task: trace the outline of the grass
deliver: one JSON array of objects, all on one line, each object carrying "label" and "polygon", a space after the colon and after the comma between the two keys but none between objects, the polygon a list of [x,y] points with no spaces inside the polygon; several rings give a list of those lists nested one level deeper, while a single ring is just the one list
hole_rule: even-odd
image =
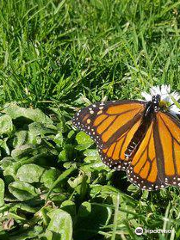
[{"label": "grass", "polygon": [[[50,197],[51,203],[37,201],[35,206],[26,202],[22,201],[26,206],[33,208],[23,220],[15,218],[19,228],[23,229],[33,216],[33,222],[40,213],[43,223],[43,229],[53,230],[53,218],[45,213],[49,211],[50,205],[55,204],[58,208],[70,213],[73,223],[74,238],[79,240],[86,231],[90,239],[152,239],[179,239],[180,207],[179,189],[170,188],[151,193],[139,191],[127,182],[124,174],[112,172],[99,161],[94,145],[85,136],[77,135],[72,130],[70,121],[76,109],[87,105],[91,102],[96,102],[102,99],[136,99],[141,97],[141,91],[146,91],[153,85],[170,84],[173,90],[180,91],[180,83],[179,79],[180,71],[179,63],[180,59],[180,32],[179,28],[180,20],[180,1],[150,0],[137,0],[133,1],[125,0],[60,0],[37,0],[18,0],[2,0],[0,6],[0,102],[1,106],[8,102],[17,102],[21,107],[39,108],[55,119],[56,131],[52,133],[55,147],[59,155],[52,153],[54,157],[46,168],[57,167],[60,176],[54,180],[54,185],[48,186],[45,191],[46,197]],[[172,234],[148,234],[137,237],[134,233],[134,229],[139,226],[145,229],[157,229],[172,230]],[[24,235],[20,238],[14,225],[8,230],[12,234],[10,239],[28,239]],[[46,235],[32,235],[31,239],[56,239],[54,235],[50,237],[51,233],[46,231]],[[6,207],[19,202],[15,199],[7,200],[10,196],[5,196]],[[63,195],[61,200],[52,200],[58,192]],[[93,226],[97,214],[103,215],[101,219]],[[86,220],[90,224],[89,228],[83,223],[80,229],[81,223]],[[68,169],[74,163],[75,172]],[[44,168],[43,162],[34,162]],[[4,179],[4,172],[0,171],[3,179]],[[13,123],[16,129],[20,127]],[[42,190],[45,183],[41,183]],[[56,183],[62,186],[57,188]],[[9,183],[5,183],[7,189]],[[68,235],[62,239],[68,239]],[[65,174],[61,173],[66,169]],[[12,151],[12,146],[8,145]],[[7,152],[4,156],[9,156]],[[32,226],[37,226],[31,222]]]},{"label": "grass", "polygon": [[1,81],[1,103],[8,101],[16,100],[23,104],[31,105],[46,108],[50,104],[68,103],[74,106],[77,99],[83,94],[92,102],[97,101],[105,96],[109,99],[133,98],[140,95],[141,90],[148,89],[150,85],[157,84],[170,83],[174,89],[179,90],[178,78],[179,74],[179,36],[178,25],[179,18],[178,11],[180,2],[166,1],[116,1],[112,3],[108,0],[76,1],[43,1],[2,1],[1,6],[0,29],[1,33],[0,54],[1,67],[0,71]]}]

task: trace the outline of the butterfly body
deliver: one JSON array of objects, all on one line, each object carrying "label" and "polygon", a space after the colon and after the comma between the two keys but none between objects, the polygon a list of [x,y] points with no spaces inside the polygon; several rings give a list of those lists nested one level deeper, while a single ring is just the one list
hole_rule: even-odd
[{"label": "butterfly body", "polygon": [[152,96],[152,101],[147,102],[143,101],[131,100],[113,101],[105,103],[96,103],[79,111],[73,118],[73,124],[91,136],[98,146],[99,153],[104,163],[116,170],[125,170],[130,181],[138,186],[142,189],[155,190],[171,185],[180,186],[180,122],[173,116],[167,112],[165,108],[161,106],[161,100],[159,95]]}]

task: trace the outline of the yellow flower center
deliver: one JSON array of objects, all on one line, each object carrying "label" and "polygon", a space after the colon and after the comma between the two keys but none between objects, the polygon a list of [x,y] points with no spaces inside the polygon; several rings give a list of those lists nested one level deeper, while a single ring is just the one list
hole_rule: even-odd
[{"label": "yellow flower center", "polygon": [[171,104],[166,101],[162,100],[159,102],[159,104],[160,108],[164,110],[168,110],[168,108],[170,105]]}]

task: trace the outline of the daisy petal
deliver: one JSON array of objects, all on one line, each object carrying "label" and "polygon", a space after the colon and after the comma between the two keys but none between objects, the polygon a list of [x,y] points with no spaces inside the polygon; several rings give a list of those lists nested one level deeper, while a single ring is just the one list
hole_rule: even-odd
[{"label": "daisy petal", "polygon": [[180,98],[180,95],[176,92],[172,92],[171,95],[171,97],[174,97],[177,102]]},{"label": "daisy petal", "polygon": [[150,91],[150,92],[152,96],[155,95],[159,95],[157,94],[161,95],[160,87],[159,86],[155,86],[151,88]]},{"label": "daisy petal", "polygon": [[173,115],[175,115],[180,114],[180,110],[176,105],[172,105],[169,109],[170,113]]},{"label": "daisy petal", "polygon": [[152,96],[149,94],[145,92],[142,92],[141,95],[146,101],[151,101],[152,100]]}]

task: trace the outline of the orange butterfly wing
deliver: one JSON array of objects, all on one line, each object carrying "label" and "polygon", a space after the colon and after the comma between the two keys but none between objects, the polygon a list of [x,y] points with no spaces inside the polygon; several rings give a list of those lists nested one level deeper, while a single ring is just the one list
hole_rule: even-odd
[{"label": "orange butterfly wing", "polygon": [[155,146],[154,135],[154,131],[155,121],[153,120],[147,131],[145,136],[140,145],[137,151],[133,157],[131,162],[127,170],[127,175],[130,181],[135,184],[140,188],[142,189],[155,190],[159,189],[160,187],[164,187],[163,183],[159,180],[158,176],[157,161]]},{"label": "orange butterfly wing", "polygon": [[[168,185],[180,186],[180,123],[176,118],[171,115],[167,113],[158,112],[156,117],[158,125],[158,135],[156,141],[156,149],[157,155],[159,158],[158,162],[160,162],[159,167],[159,168],[162,172],[161,174],[164,182]],[[162,156],[163,162],[159,161]]]},{"label": "orange butterfly wing", "polygon": [[83,109],[76,113],[73,119],[73,124],[80,129],[84,131],[91,136],[98,146],[99,152],[104,163],[106,163],[109,167],[114,168],[120,170],[125,170],[127,165],[128,161],[125,157],[125,152],[134,134],[137,130],[141,123],[146,104],[144,103],[146,102],[126,100],[124,101],[119,101],[103,103],[97,103]]},{"label": "orange butterfly wing", "polygon": [[137,151],[133,157],[131,162],[127,170],[127,174],[131,182],[137,185],[142,189],[155,190],[165,187],[169,185],[180,186],[180,124],[178,120],[168,113],[159,112],[155,114],[155,117],[146,133],[146,134]]}]

